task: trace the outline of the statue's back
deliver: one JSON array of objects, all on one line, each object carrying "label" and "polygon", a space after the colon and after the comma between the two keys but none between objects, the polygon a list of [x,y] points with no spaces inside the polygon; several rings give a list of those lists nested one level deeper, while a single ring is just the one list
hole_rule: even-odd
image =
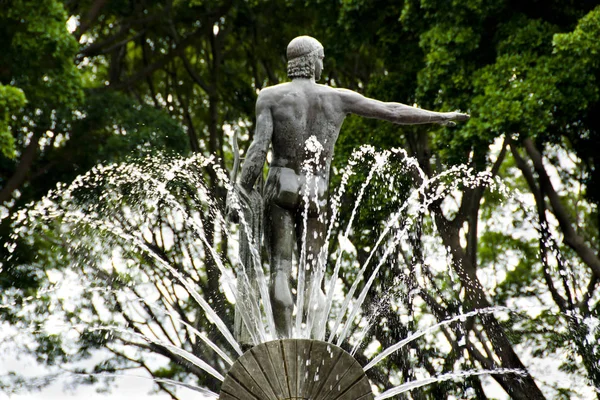
[{"label": "statue's back", "polygon": [[321,158],[326,164],[328,170],[333,154],[333,148],[338,136],[341,125],[345,116],[340,108],[335,89],[322,85],[317,85],[309,81],[295,80],[295,81],[271,87],[264,90],[259,101],[266,101],[270,109],[273,123],[273,134],[272,138],[273,152],[272,164],[293,169],[298,173],[306,157],[312,156],[305,151],[306,141],[313,135],[323,147]]}]

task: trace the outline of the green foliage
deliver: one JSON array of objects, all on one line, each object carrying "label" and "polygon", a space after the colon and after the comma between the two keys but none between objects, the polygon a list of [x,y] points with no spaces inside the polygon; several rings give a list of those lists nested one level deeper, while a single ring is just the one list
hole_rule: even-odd
[{"label": "green foliage", "polygon": [[14,0],[0,18],[1,40],[0,45],[3,50],[0,56],[0,64],[4,65],[0,73],[0,82],[19,88],[24,92],[31,110],[39,109],[45,114],[49,113],[58,106],[72,107],[81,99],[80,74],[73,62],[79,45],[66,28],[67,15],[61,2],[54,0],[32,1]]},{"label": "green foliage", "polygon": [[[73,138],[84,141],[88,144],[86,151],[93,151],[96,155],[96,159],[105,160],[109,162],[121,160],[128,156],[143,156],[153,152],[167,150],[179,153],[186,153],[189,147],[181,125],[162,110],[157,110],[145,104],[139,104],[130,97],[117,92],[91,92],[82,111],[83,116],[73,123]],[[78,151],[76,146],[70,151]]]},{"label": "green foliage", "polygon": [[58,363],[67,363],[69,358],[63,349],[62,338],[58,335],[40,335],[37,339],[37,347],[35,351],[37,355],[37,361],[49,365],[54,365]]},{"label": "green foliage", "polygon": [[16,113],[26,104],[26,100],[25,96],[21,90],[17,88],[0,84],[0,154],[8,158],[15,158],[16,151],[14,139],[9,129],[9,123],[11,119],[11,115]]},{"label": "green foliage", "polygon": [[600,34],[598,28],[600,25],[600,7],[596,7],[580,20],[573,32],[554,35],[553,44],[558,52],[563,52],[574,58],[577,57],[578,64],[582,64],[590,68],[599,68],[600,62],[597,57],[598,53],[598,40]]},{"label": "green foliage", "polygon": [[[83,93],[80,72],[73,61],[78,49],[78,43],[66,28],[67,14],[62,3],[54,0],[32,1],[17,0],[11,1],[5,12],[0,13],[0,86],[0,168],[0,184],[4,190],[15,190],[27,176],[27,171],[37,152],[24,150],[29,144],[36,145],[42,136],[51,130],[58,135],[68,124],[72,111],[83,100]],[[5,202],[12,192],[3,192],[2,197]],[[25,163],[19,164],[20,159],[14,156],[24,156]],[[13,177],[10,188],[5,186]]]}]

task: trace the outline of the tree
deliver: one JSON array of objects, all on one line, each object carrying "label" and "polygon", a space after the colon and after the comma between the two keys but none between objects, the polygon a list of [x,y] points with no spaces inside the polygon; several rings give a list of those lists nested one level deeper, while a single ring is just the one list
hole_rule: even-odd
[{"label": "tree", "polygon": [[[147,153],[150,148],[166,148],[181,152],[186,148],[181,142],[182,130],[172,119],[146,105],[136,103],[119,93],[104,93],[96,91],[87,82],[86,74],[73,62],[78,50],[77,42],[66,28],[67,15],[61,3],[53,1],[35,2],[18,1],[11,3],[7,13],[3,13],[2,72],[1,77],[3,101],[9,108],[3,111],[7,115],[13,111],[11,118],[6,118],[7,128],[2,137],[6,145],[0,158],[2,187],[0,194],[3,210],[9,215],[16,213],[24,204],[38,200],[58,182],[71,180],[99,162],[123,159],[136,153],[140,155]],[[5,265],[0,278],[5,285],[26,287],[37,284],[35,271],[19,268],[17,262]],[[27,261],[35,251],[21,246],[15,260]],[[0,234],[5,242],[9,241],[11,229],[7,219],[3,219]],[[8,256],[3,247],[3,260]]]},{"label": "tree", "polygon": [[[491,260],[484,254],[514,251],[530,259],[509,274],[506,285],[511,287],[510,296],[526,295],[526,286],[538,281],[551,292],[558,307],[556,313],[547,313],[534,321],[559,335],[554,337],[571,341],[582,359],[595,358],[594,330],[582,322],[597,319],[597,308],[587,309],[596,289],[593,254],[597,252],[585,236],[596,237],[596,227],[580,224],[575,228],[574,213],[552,188],[538,149],[551,145],[562,147],[556,158],[574,153],[570,143],[594,137],[595,123],[586,115],[593,114],[598,102],[595,86],[597,71],[593,61],[596,12],[590,5],[558,11],[552,4],[542,11],[528,3],[510,4],[504,2],[456,4],[455,3],[405,2],[400,18],[406,33],[418,37],[424,63],[417,66],[416,76],[410,74],[412,66],[405,61],[405,54],[415,54],[414,47],[400,42],[381,40],[381,53],[391,55],[381,84],[373,84],[367,89],[380,96],[398,98],[405,88],[401,83],[417,82],[415,101],[429,108],[458,108],[472,110],[472,119],[466,126],[453,134],[434,135],[432,142],[405,129],[405,145],[418,160],[429,177],[442,171],[445,164],[465,163],[475,170],[512,178],[515,171],[503,166],[515,162],[528,183],[528,189],[537,202],[540,259],[531,265],[532,243],[512,233],[484,232],[488,226],[490,197],[480,188],[465,188],[457,199],[458,206],[449,213],[441,207],[442,201],[431,204],[430,211],[440,236],[452,259],[452,266],[465,292],[464,297],[456,299],[463,309],[479,308],[491,304],[479,274],[498,262],[497,256]],[[465,332],[475,332],[473,343],[466,334],[469,358],[478,365],[520,366],[514,347],[521,340],[532,340],[542,347],[542,342],[553,340],[539,330],[540,336],[528,335],[530,327],[510,333],[490,316],[485,316],[480,326],[471,324],[458,328],[455,343],[460,343]],[[529,398],[542,395],[530,379],[517,384],[509,378],[498,377],[499,382],[514,398]],[[431,299],[428,304],[440,320],[452,314],[453,304],[436,304]],[[598,387],[596,367],[591,360],[584,361],[587,377]],[[575,170],[558,168],[558,175],[570,181],[563,181],[564,187],[572,186]],[[552,206],[559,225],[547,223],[545,195]],[[477,342],[481,340],[481,333],[487,334],[490,346],[485,354],[477,350]],[[356,20],[368,19],[369,9],[354,8]],[[550,328],[558,319],[566,320],[568,332]],[[593,205],[579,197],[572,204],[578,204],[579,213]],[[505,137],[500,152],[492,152],[490,144]],[[519,155],[519,148],[524,148],[533,164],[532,168]],[[375,26],[386,27],[384,11],[374,22]],[[373,125],[360,123],[359,128],[372,134]],[[383,29],[379,30],[380,37],[398,37]],[[565,363],[564,368],[571,371],[578,368],[572,363]],[[558,245],[561,236],[572,250]],[[564,292],[559,295],[557,288],[561,279]],[[548,349],[540,349],[538,354],[549,355]],[[490,301],[505,303],[501,296]],[[517,219],[514,223],[522,229],[523,223]],[[560,275],[572,278],[568,284]],[[506,154],[509,146],[514,160]],[[403,65],[399,64],[398,55],[402,55]],[[386,11],[398,12],[390,6]],[[401,79],[406,74],[413,79]],[[580,298],[574,292],[585,293]],[[356,133],[357,125],[350,127]],[[530,169],[536,170],[536,179]],[[551,346],[555,350],[562,345]]]},{"label": "tree", "polygon": [[[218,380],[166,345],[181,347],[224,372],[228,363],[193,332],[197,331],[235,357],[235,350],[207,322],[190,292],[199,292],[228,324],[232,316],[220,263],[231,265],[226,226],[215,210],[224,197],[223,168],[233,159],[227,140],[232,127],[241,127],[244,148],[252,134],[256,90],[285,80],[284,48],[292,37],[308,32],[322,41],[326,51],[324,80],[330,85],[347,87],[384,100],[400,101],[442,111],[467,110],[473,115],[469,123],[452,129],[424,127],[402,128],[366,120],[348,119],[337,146],[335,169],[343,173],[354,148],[366,142],[378,148],[403,147],[416,159],[424,175],[406,166],[403,152],[387,154],[389,165],[380,166],[381,156],[364,149],[364,164],[357,162],[342,193],[340,214],[331,234],[332,263],[341,262],[340,291],[349,293],[361,265],[369,278],[379,264],[367,260],[381,234],[385,245],[374,250],[382,264],[345,344],[365,365],[372,349],[388,348],[413,332],[457,315],[482,308],[488,311],[442,325],[436,336],[417,339],[370,370],[369,377],[381,390],[423,375],[439,375],[459,369],[522,368],[534,366],[536,358],[563,357],[562,368],[600,386],[597,361],[598,321],[598,205],[595,145],[597,141],[599,9],[591,2],[575,4],[524,2],[363,1],[347,0],[340,3],[245,1],[96,1],[44,2],[35,18],[20,20],[31,11],[29,2],[14,2],[2,22],[5,30],[0,75],[0,149],[2,156],[3,207],[16,216],[28,201],[37,200],[59,181],[69,182],[99,161],[116,164],[91,173],[98,186],[73,190],[73,204],[56,200],[59,208],[71,210],[70,218],[53,222],[38,214],[40,235],[27,234],[1,272],[4,301],[17,305],[38,286],[69,274],[68,261],[75,261],[77,274],[96,289],[83,293],[76,309],[59,296],[44,295],[34,303],[40,310],[52,303],[69,325],[105,326],[119,323],[119,330],[86,329],[77,343],[81,358],[102,347],[111,353],[96,368],[97,373],[144,367],[151,376],[178,380],[218,390]],[[576,388],[549,387],[532,368],[531,375],[497,374],[491,375],[514,399],[577,395]],[[412,398],[486,397],[485,381],[473,376],[461,382],[448,381],[412,391]],[[168,157],[158,161],[189,172],[187,178],[146,160],[149,166],[117,164],[129,154],[143,156],[155,147],[197,154],[191,163]],[[75,359],[64,338],[40,331],[34,352],[50,364]],[[3,309],[4,317],[24,329],[42,325],[47,313],[24,316],[15,309]],[[525,302],[547,307],[541,312],[499,312],[490,306],[518,307]],[[354,217],[350,250],[338,252],[337,240]],[[53,28],[39,42],[18,32],[35,32],[42,24]],[[145,201],[140,189],[163,188],[161,200]],[[67,229],[77,232],[76,251],[65,252]],[[161,368],[152,368],[147,362],[148,353],[167,357]],[[198,167],[202,156],[218,155],[215,167]],[[495,176],[523,196],[507,197]],[[71,36],[64,29],[69,15],[80,24]],[[106,264],[108,250],[99,243],[111,243],[116,265]],[[157,297],[157,304],[143,302],[143,287]],[[7,218],[3,221],[3,238],[14,232]],[[355,199],[362,195],[360,214],[352,217]],[[34,127],[40,131],[37,143],[27,140]],[[184,274],[194,288],[186,288],[176,275]],[[397,223],[388,219],[408,203]],[[40,62],[39,51],[53,56],[52,62]],[[524,347],[532,348],[534,358],[524,358]],[[366,288],[366,279],[358,280],[357,293]],[[115,291],[99,291],[110,281]],[[120,171],[130,175],[122,179],[110,171]],[[361,347],[358,340],[366,331],[368,338]],[[172,392],[163,379],[159,389]],[[365,178],[373,182],[362,192]],[[48,113],[52,126],[43,125]],[[18,111],[23,119],[9,117]]]}]

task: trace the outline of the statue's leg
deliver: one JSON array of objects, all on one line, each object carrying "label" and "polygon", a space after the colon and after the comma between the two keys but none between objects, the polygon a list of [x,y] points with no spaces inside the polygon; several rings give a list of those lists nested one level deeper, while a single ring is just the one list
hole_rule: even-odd
[{"label": "statue's leg", "polygon": [[295,240],[294,236],[295,232],[294,225],[293,213],[290,211],[271,203],[265,217],[266,229],[270,253],[270,293],[271,301],[278,338],[289,338],[292,334],[292,317],[294,302],[290,286],[290,280],[292,271],[293,248]]},{"label": "statue's leg", "polygon": [[315,333],[320,331],[322,327],[319,325],[325,323],[325,315],[323,315],[325,309],[326,297],[322,288],[322,284],[326,262],[325,255],[322,251],[324,244],[326,232],[326,227],[323,216],[309,216],[307,220],[306,245],[306,255],[307,271],[304,300],[305,299],[304,309],[306,314],[306,322],[312,326],[311,335],[314,338]]}]

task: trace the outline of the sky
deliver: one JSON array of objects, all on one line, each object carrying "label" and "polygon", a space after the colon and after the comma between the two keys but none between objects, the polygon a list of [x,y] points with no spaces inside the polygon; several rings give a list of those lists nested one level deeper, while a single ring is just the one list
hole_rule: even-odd
[{"label": "sky", "polygon": [[[19,392],[10,396],[0,390],[0,400],[49,400],[68,399],[103,400],[109,399],[114,400],[171,400],[170,395],[151,393],[154,385],[143,370],[127,372],[124,376],[116,378],[111,387],[111,392],[97,392],[102,386],[79,385],[74,389],[67,386],[73,375],[64,374],[40,392]],[[0,377],[12,371],[25,376],[34,378],[57,372],[39,364],[34,357],[19,353],[11,342],[3,339],[14,333],[14,329],[3,323],[0,327]],[[176,390],[181,400],[202,400],[204,396],[194,391],[181,387]]]}]

